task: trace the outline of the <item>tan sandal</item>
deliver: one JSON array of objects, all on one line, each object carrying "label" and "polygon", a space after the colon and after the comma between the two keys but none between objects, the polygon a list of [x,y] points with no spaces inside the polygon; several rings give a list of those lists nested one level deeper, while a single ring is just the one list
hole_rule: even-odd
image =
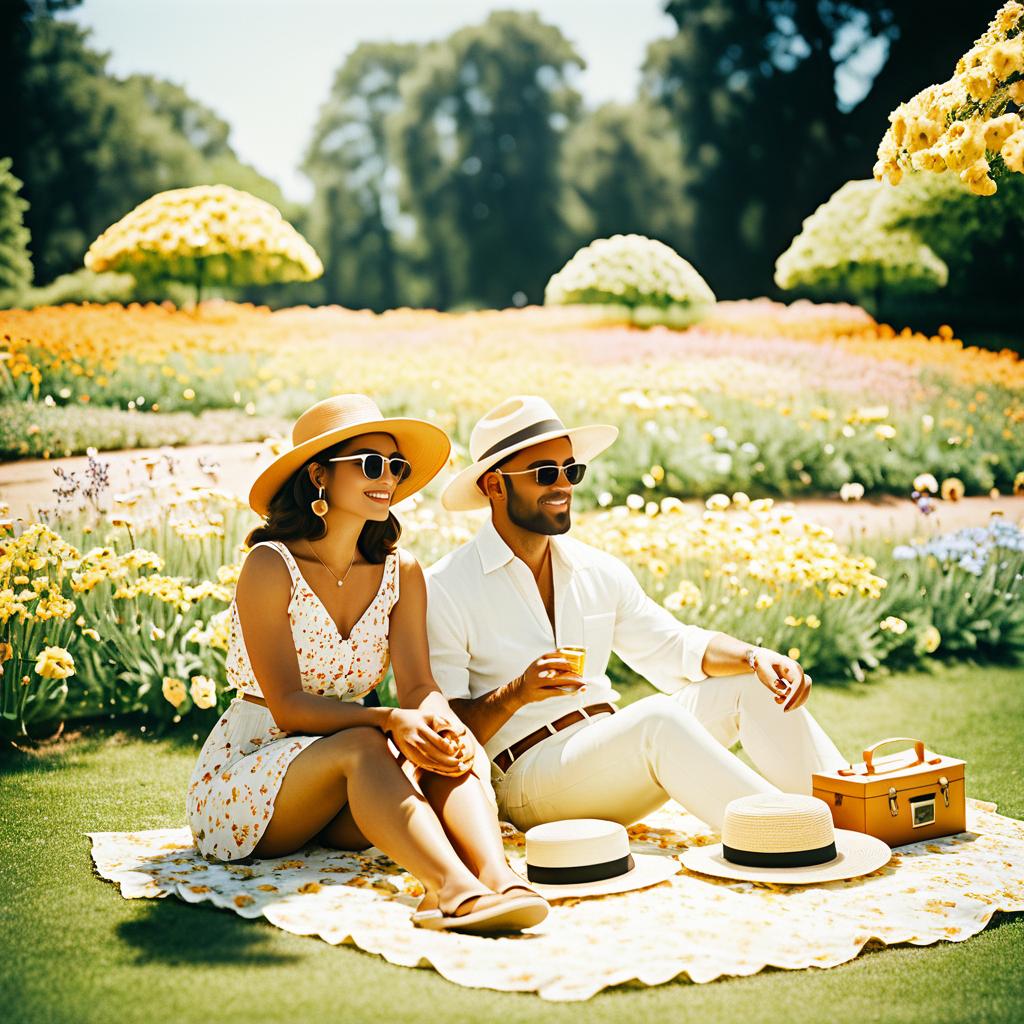
[{"label": "tan sandal", "polygon": [[487,934],[518,931],[539,924],[547,916],[548,904],[540,896],[507,897],[489,890],[485,893],[469,893],[454,907],[455,911],[470,899],[478,898],[481,903],[488,900],[487,905],[464,914],[446,914],[439,908],[416,911],[411,916],[414,925],[432,930],[456,931],[472,934]]}]

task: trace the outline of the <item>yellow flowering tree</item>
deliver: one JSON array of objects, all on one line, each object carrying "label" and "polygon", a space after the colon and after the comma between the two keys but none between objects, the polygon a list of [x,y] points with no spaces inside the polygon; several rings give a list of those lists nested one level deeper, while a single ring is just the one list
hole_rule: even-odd
[{"label": "yellow flowering tree", "polygon": [[223,185],[212,185],[171,190],[155,194],[101,234],[90,247],[85,256],[85,267],[97,273],[111,271],[126,272],[145,283],[173,280],[194,283],[198,302],[206,285],[236,286],[312,280],[324,273],[322,263],[313,248],[282,216],[274,206],[248,193]]},{"label": "yellow flowering tree", "polygon": [[1021,32],[1024,4],[1011,0],[1000,8],[985,32],[958,62],[952,77],[945,82],[929,86],[890,113],[890,125],[879,146],[874,178],[897,186],[907,170],[938,173],[955,173],[976,195],[991,196],[997,192],[997,180],[1009,173],[1024,173],[1024,124],[1019,113],[1024,106],[1024,36]]},{"label": "yellow flowering tree", "polygon": [[619,235],[597,240],[580,250],[549,280],[545,290],[545,305],[595,304],[618,308],[621,314],[641,325],[661,323],[682,327],[701,320],[716,301],[715,295],[696,269],[670,247],[659,241],[635,234]]}]

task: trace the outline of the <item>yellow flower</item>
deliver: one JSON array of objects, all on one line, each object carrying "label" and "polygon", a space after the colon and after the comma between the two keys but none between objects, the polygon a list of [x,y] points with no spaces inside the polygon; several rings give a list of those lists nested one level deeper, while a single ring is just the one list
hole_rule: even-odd
[{"label": "yellow flower", "polygon": [[65,679],[75,673],[75,666],[73,658],[66,649],[56,646],[48,646],[36,657],[35,672],[44,678],[55,679]]},{"label": "yellow flower", "polygon": [[896,431],[892,425],[886,424],[882,424],[875,427],[875,435],[880,440],[889,440],[895,437]]},{"label": "yellow flower", "polygon": [[[1007,167],[1012,171],[1019,173],[1024,172],[1024,130],[1020,130],[1011,135],[1002,145],[1000,153]],[[1024,86],[1024,79],[1015,84]]]},{"label": "yellow flower", "polygon": [[799,648],[795,647],[791,647],[787,653],[788,657],[795,660],[799,659],[801,653]]},{"label": "yellow flower", "polygon": [[938,630],[933,624],[924,629],[922,643],[923,649],[928,653],[932,653],[939,647],[941,640],[941,636]]},{"label": "yellow flower", "polygon": [[710,496],[705,502],[706,508],[712,511],[722,511],[730,507],[730,498],[726,495],[721,493],[717,493]]},{"label": "yellow flower", "polygon": [[812,629],[816,629],[820,627],[821,621],[815,614],[809,614],[806,619],[806,624]]},{"label": "yellow flower", "polygon": [[972,193],[982,196],[989,196],[995,194],[997,190],[996,184],[989,174],[990,166],[987,160],[982,158],[975,161],[960,172],[960,178],[970,189]]},{"label": "yellow flower", "polygon": [[164,676],[162,686],[162,693],[166,700],[176,708],[180,706],[186,698],[187,694],[186,688],[184,682],[179,679]]},{"label": "yellow flower", "polygon": [[941,485],[940,492],[942,500],[957,501],[961,499],[965,493],[965,486],[959,478],[952,477],[944,480]]},{"label": "yellow flower", "polygon": [[10,643],[4,642],[0,644],[0,665],[13,658],[13,647]]},{"label": "yellow flower", "polygon": [[907,623],[903,620],[894,616],[889,616],[879,624],[882,631],[889,631],[896,635],[901,635],[907,630]]},{"label": "yellow flower", "polygon": [[764,610],[770,607],[774,604],[774,599],[771,595],[765,594],[760,594],[757,599],[755,604],[756,610]]},{"label": "yellow flower", "polygon": [[190,685],[190,694],[195,705],[201,709],[212,708],[216,703],[216,686],[210,678],[200,675],[191,677]]},{"label": "yellow flower", "polygon": [[82,631],[82,635],[88,637],[93,640],[98,642],[101,638],[97,630],[93,628],[84,628]]},{"label": "yellow flower", "polygon": [[914,478],[913,485],[913,489],[919,492],[928,491],[935,494],[938,490],[938,483],[933,475],[929,473],[923,473]]}]

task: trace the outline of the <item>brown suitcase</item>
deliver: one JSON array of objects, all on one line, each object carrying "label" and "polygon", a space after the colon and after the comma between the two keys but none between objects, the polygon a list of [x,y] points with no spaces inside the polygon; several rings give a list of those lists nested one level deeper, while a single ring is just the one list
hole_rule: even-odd
[{"label": "brown suitcase", "polygon": [[[893,847],[963,832],[966,828],[965,761],[928,752],[920,739],[891,738],[880,741],[864,751],[862,763],[838,770],[812,774],[813,795],[827,802],[831,809],[835,827],[862,832],[877,837]],[[912,748],[879,758],[874,757],[876,750],[883,745],[899,742],[913,744]]]}]

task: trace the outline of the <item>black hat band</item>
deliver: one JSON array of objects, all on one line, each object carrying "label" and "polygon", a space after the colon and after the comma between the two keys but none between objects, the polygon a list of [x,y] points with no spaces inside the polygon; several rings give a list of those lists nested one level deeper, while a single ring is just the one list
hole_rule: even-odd
[{"label": "black hat band", "polygon": [[628,854],[624,857],[602,863],[565,867],[542,867],[527,863],[527,876],[530,881],[538,884],[567,885],[601,881],[625,874],[633,869],[634,863],[632,855]]}]

